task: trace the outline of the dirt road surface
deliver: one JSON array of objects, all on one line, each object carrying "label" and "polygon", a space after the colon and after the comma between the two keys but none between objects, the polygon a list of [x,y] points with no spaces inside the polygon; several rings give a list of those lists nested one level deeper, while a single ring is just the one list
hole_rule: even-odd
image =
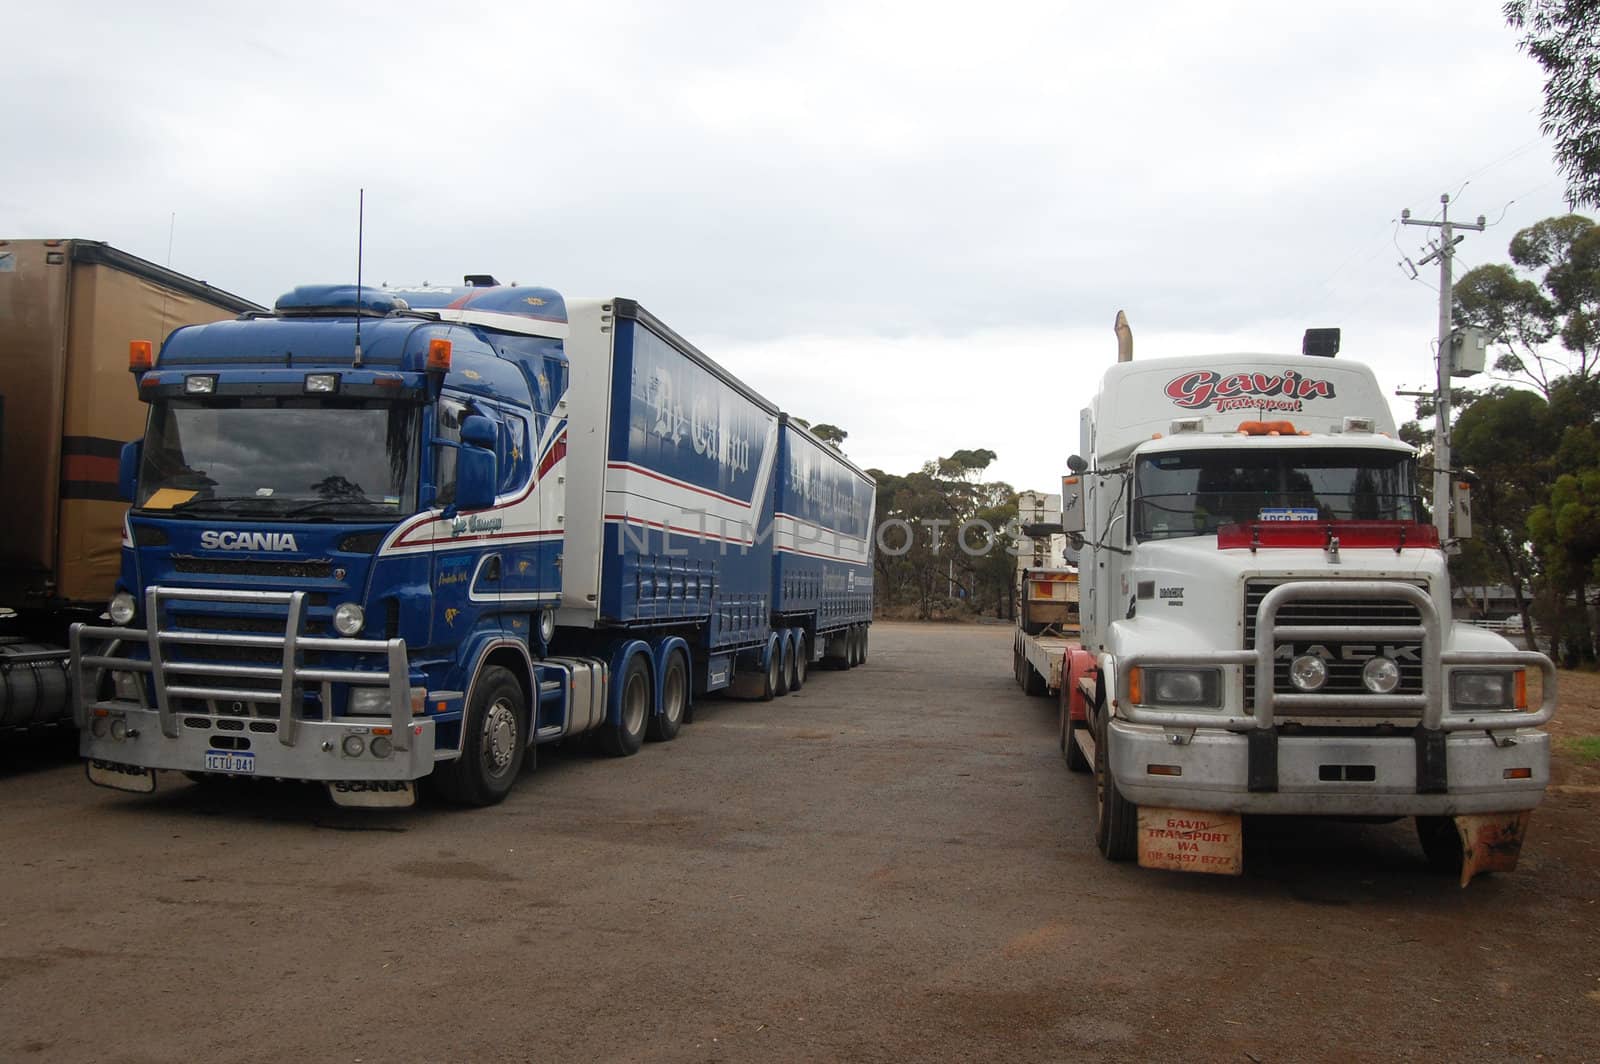
[{"label": "dirt road surface", "polygon": [[501,807],[468,813],[431,806],[394,815],[335,810],[319,790],[262,783],[216,794],[171,775],[153,797],[93,789],[69,753],[38,742],[11,749],[0,768],[0,1061],[656,1061],[839,1060],[1600,1061],[1600,776],[1578,739],[1600,732],[1594,683],[1569,700],[1557,785],[1536,817],[1520,870],[1460,888],[1426,873],[1409,825],[1251,823],[1243,878],[1186,876],[1106,863],[1093,846],[1091,781],[1066,772],[1056,749],[1054,706],[1015,689],[1004,627],[878,625],[869,663],[850,673],[814,672],[803,691],[772,703],[707,702],[677,740],[621,761],[578,750],[548,754]]}]

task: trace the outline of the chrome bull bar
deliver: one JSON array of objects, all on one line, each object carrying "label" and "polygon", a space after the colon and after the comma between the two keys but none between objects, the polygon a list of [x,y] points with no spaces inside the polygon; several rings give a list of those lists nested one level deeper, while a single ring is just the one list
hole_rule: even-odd
[{"label": "chrome bull bar", "polygon": [[[372,640],[314,637],[301,634],[307,592],[251,591],[151,586],[144,595],[145,628],[75,624],[69,629],[74,719],[81,730],[94,709],[103,704],[97,697],[98,675],[104,671],[140,672],[151,676],[160,728],[167,738],[178,738],[180,723],[172,701],[178,698],[277,703],[277,736],[283,746],[295,746],[303,686],[338,683],[389,687],[393,747],[400,752],[410,749],[412,717],[408,663],[404,639]],[[282,606],[287,608],[284,635],[161,629],[162,604],[168,600]],[[171,645],[201,645],[231,648],[282,650],[282,666],[248,665],[172,660],[163,649]],[[299,657],[304,650],[385,655],[384,671],[303,667]],[[84,640],[109,642],[114,650],[120,643],[140,643],[148,650],[148,660],[83,652]],[[277,690],[225,686],[229,680],[276,680]],[[221,681],[211,686],[183,682],[183,676]],[[324,702],[324,719],[331,719],[331,706]]]},{"label": "chrome bull bar", "polygon": [[[1356,701],[1363,707],[1419,712],[1421,726],[1429,732],[1494,731],[1540,726],[1552,719],[1556,706],[1556,672],[1548,656],[1533,651],[1447,652],[1442,649],[1443,626],[1436,606],[1425,591],[1408,583],[1352,580],[1287,581],[1266,594],[1259,606],[1254,650],[1130,654],[1117,662],[1117,715],[1130,722],[1178,729],[1213,728],[1235,731],[1270,730],[1275,726],[1277,710],[1344,708]],[[1420,640],[1422,644],[1423,694],[1346,694],[1276,693],[1273,662],[1279,643],[1314,640]],[[1256,666],[1254,710],[1240,713],[1166,709],[1130,703],[1130,669],[1140,666],[1246,666]],[[1541,707],[1532,711],[1478,710],[1458,713],[1449,708],[1447,668],[1462,667],[1539,667],[1543,681]],[[1405,599],[1419,610],[1421,625],[1277,625],[1277,615],[1283,604],[1309,598],[1350,600]]]}]

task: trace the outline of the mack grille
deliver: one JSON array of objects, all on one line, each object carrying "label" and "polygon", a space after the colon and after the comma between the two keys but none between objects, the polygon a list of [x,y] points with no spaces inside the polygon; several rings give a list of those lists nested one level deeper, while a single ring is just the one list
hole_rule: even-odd
[{"label": "mack grille", "polygon": [[[1390,648],[1402,675],[1395,694],[1419,694],[1423,692],[1422,640],[1364,640],[1356,638],[1341,641],[1320,641],[1316,644],[1328,668],[1328,680],[1316,694],[1351,695],[1350,703],[1335,710],[1294,710],[1293,717],[1323,716],[1393,718],[1398,712],[1392,709],[1369,709],[1361,706],[1360,699],[1368,693],[1361,676],[1367,661]],[[1278,608],[1277,625],[1410,626],[1420,626],[1422,622],[1417,606],[1401,598],[1368,600],[1331,598],[1293,600]],[[1252,581],[1246,585],[1244,612],[1244,649],[1256,648],[1256,626],[1261,600],[1280,583],[1275,581]],[[1275,660],[1274,692],[1299,693],[1288,678],[1292,654]],[[1255,666],[1246,666],[1244,679],[1246,708],[1254,708]],[[1296,643],[1294,655],[1311,650],[1311,644]],[[1417,716],[1401,711],[1399,715]]]}]

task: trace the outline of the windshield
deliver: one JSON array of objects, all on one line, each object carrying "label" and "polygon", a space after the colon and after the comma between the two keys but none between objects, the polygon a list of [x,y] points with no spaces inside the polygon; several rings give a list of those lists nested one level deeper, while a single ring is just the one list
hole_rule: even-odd
[{"label": "windshield", "polygon": [[138,482],[138,508],[180,514],[264,516],[315,519],[398,516],[415,508],[420,407],[386,401],[264,397],[205,401],[175,400],[153,404]]},{"label": "windshield", "polygon": [[1221,526],[1251,521],[1340,520],[1416,521],[1420,512],[1410,455],[1391,451],[1351,449],[1323,450],[1259,448],[1168,453],[1139,458],[1136,471],[1134,532],[1140,540],[1215,534]]}]

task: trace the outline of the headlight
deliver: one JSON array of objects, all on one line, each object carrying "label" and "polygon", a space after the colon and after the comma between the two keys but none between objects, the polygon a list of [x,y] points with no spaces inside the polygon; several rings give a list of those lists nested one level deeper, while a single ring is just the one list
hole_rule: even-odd
[{"label": "headlight", "polygon": [[1327,682],[1327,664],[1317,655],[1305,654],[1294,658],[1290,666],[1290,679],[1293,686],[1302,692],[1313,692],[1319,689]]},{"label": "headlight", "polygon": [[335,629],[339,634],[349,637],[360,633],[364,625],[364,611],[360,605],[353,603],[345,603],[338,606],[334,612],[333,623]]},{"label": "headlight", "polygon": [[1451,678],[1451,697],[1453,706],[1483,709],[1512,709],[1516,672],[1455,671]]},{"label": "headlight", "polygon": [[1211,669],[1146,668],[1145,673],[1145,690],[1150,704],[1209,708],[1220,706],[1220,670]]},{"label": "headlight", "polygon": [[111,619],[115,624],[124,625],[132,621],[136,614],[136,602],[132,595],[125,591],[118,591],[109,602],[108,613]]},{"label": "headlight", "polygon": [[142,702],[142,690],[138,675],[132,672],[122,671],[114,671],[112,675],[113,687],[116,699],[123,701]]},{"label": "headlight", "polygon": [[1380,656],[1369,660],[1363,668],[1362,677],[1364,686],[1370,691],[1376,694],[1388,694],[1395,690],[1401,679],[1399,667],[1392,659]]},{"label": "headlight", "polygon": [[539,633],[543,642],[548,645],[553,638],[555,629],[555,621],[554,610],[542,610],[539,616]]},{"label": "headlight", "polygon": [[351,715],[388,715],[390,711],[390,699],[387,687],[367,686],[351,687],[348,698],[347,713]]}]

